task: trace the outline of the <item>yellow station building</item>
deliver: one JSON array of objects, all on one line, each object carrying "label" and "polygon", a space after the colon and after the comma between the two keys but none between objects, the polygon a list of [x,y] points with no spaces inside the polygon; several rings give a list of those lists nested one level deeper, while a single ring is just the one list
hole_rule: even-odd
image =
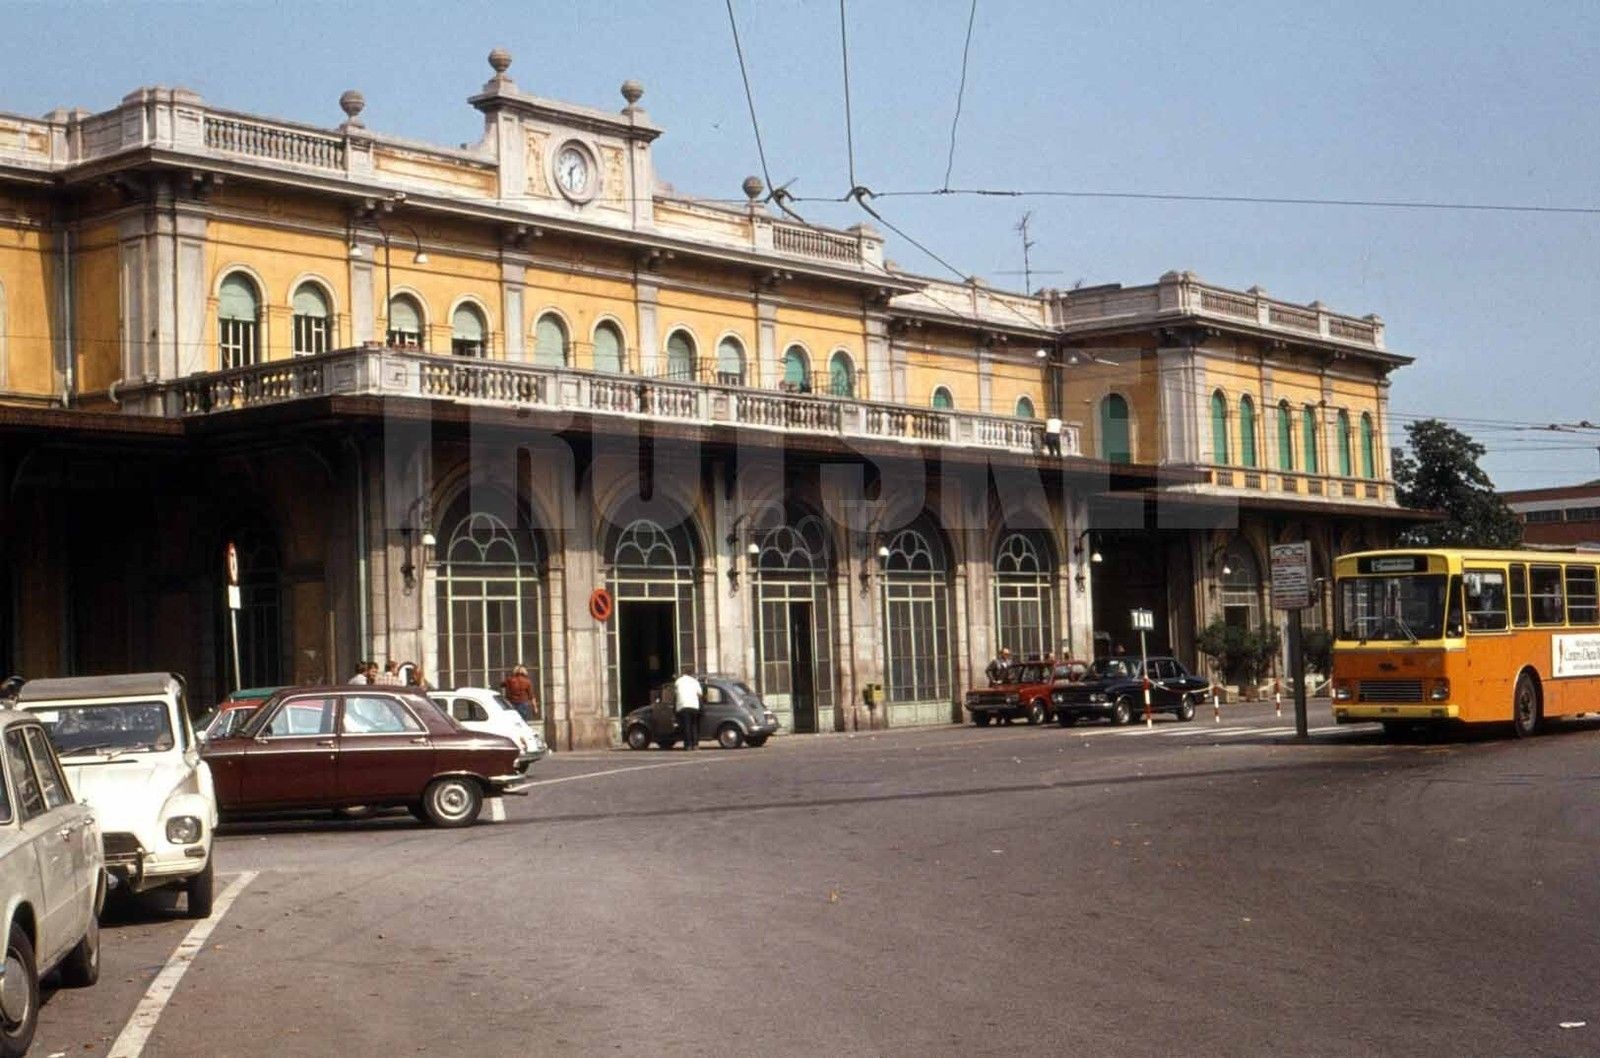
[{"label": "yellow station building", "polygon": [[[436,685],[494,685],[518,662],[534,674],[544,723],[556,746],[601,746],[618,738],[618,718],[679,667],[743,675],[799,733],[962,720],[961,696],[996,648],[1084,656],[1130,642],[1129,609],[1156,611],[1155,645],[1194,663],[1194,632],[1209,621],[1267,622],[1266,547],[1309,538],[1323,576],[1337,552],[1383,544],[1399,519],[1388,467],[1388,373],[1410,361],[1385,350],[1382,323],[1169,273],[1150,284],[1021,294],[907,274],[886,260],[878,231],[807,226],[768,209],[759,180],[711,201],[670,193],[655,171],[657,137],[637,82],[624,82],[620,110],[563,103],[520,89],[497,49],[490,79],[469,101],[483,119],[477,143],[453,150],[369,129],[359,92],[340,97],[344,121],[327,128],[224,110],[183,89],[140,88],[110,110],[0,119],[0,669],[31,677],[151,669],[181,671],[201,702],[234,685],[223,553],[230,541],[240,552],[239,673],[247,686],[344,679],[367,657],[416,662]],[[1058,455],[1044,444],[1050,419],[1063,421]]]}]

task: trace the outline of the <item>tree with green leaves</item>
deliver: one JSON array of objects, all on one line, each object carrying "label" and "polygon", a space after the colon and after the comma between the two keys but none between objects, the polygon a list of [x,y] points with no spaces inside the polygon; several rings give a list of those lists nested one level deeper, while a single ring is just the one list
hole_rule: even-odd
[{"label": "tree with green leaves", "polygon": [[1487,449],[1464,433],[1437,419],[1424,419],[1406,425],[1409,452],[1397,446],[1392,453],[1392,469],[1399,502],[1404,507],[1442,512],[1446,517],[1442,521],[1416,524],[1400,533],[1400,543],[1411,546],[1509,548],[1521,545],[1522,525],[1496,492],[1493,482],[1477,462]]}]

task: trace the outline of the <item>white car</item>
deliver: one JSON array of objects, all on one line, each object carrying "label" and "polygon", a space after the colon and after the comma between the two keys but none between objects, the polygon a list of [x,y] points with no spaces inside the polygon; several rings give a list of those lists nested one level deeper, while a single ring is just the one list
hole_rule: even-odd
[{"label": "white car", "polygon": [[106,890],[100,833],[93,811],[74,800],[63,769],[39,720],[26,712],[0,709],[0,759],[5,781],[0,782],[0,909],[6,926],[4,962],[0,966],[0,1056],[24,1055],[33,1041],[40,1003],[39,978],[57,968],[63,983],[70,987],[86,987],[96,983],[100,972],[99,916]]},{"label": "white car", "polygon": [[448,691],[431,691],[428,695],[441,709],[468,730],[500,735],[512,740],[521,750],[517,763],[519,772],[549,753],[548,746],[541,734],[524,720],[499,692],[482,688],[463,687]]},{"label": "white car", "polygon": [[186,893],[189,917],[206,918],[211,914],[214,890],[212,839],[218,816],[211,771],[200,755],[187,710],[183,679],[167,672],[125,675],[32,680],[23,686],[18,704],[42,720],[63,762],[72,788],[96,814],[103,837],[105,865],[113,885],[135,893],[173,886]]}]

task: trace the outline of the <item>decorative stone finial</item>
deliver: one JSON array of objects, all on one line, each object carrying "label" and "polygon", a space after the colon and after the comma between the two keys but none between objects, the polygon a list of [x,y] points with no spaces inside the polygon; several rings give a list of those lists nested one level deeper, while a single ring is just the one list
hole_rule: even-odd
[{"label": "decorative stone finial", "polygon": [[339,105],[347,116],[346,125],[361,127],[363,123],[360,116],[365,106],[364,94],[354,89],[343,92],[339,98]]},{"label": "decorative stone finial", "polygon": [[512,62],[512,55],[504,48],[495,48],[488,54],[487,61],[495,73],[495,80],[507,80],[506,72]]},{"label": "decorative stone finial", "polygon": [[644,94],[644,87],[641,82],[635,79],[629,79],[624,81],[620,88],[621,93],[629,107],[635,106]]},{"label": "decorative stone finial", "polygon": [[766,187],[762,180],[757,176],[751,175],[746,177],[742,184],[742,190],[753,205],[763,193]]}]

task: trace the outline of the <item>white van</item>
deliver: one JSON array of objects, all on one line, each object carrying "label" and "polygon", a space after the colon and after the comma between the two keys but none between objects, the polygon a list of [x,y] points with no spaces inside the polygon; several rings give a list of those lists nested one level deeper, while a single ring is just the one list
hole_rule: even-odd
[{"label": "white van", "polygon": [[206,919],[211,913],[214,888],[212,841],[218,813],[211,772],[201,757],[188,714],[184,680],[168,672],[33,680],[22,686],[17,706],[35,714],[49,732],[76,796],[94,809],[104,839],[105,869],[115,885],[136,893],[167,886],[180,887],[187,895],[189,917]]}]

